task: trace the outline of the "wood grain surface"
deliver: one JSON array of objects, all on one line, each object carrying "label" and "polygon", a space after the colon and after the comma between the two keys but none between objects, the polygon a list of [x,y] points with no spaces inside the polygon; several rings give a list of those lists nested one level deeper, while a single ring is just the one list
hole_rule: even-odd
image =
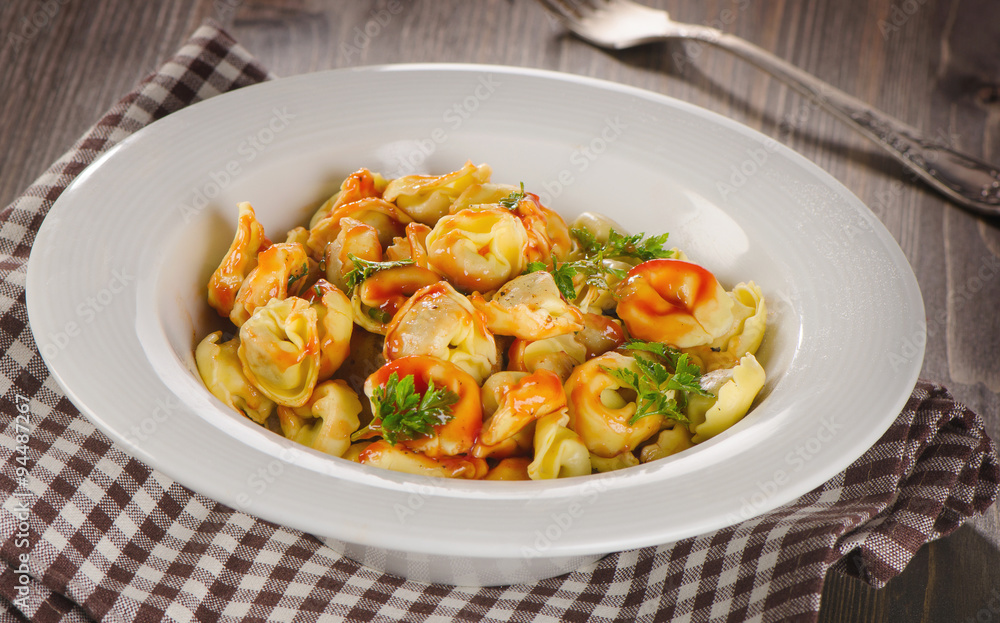
[{"label": "wood grain surface", "polygon": [[[531,0],[392,0],[398,10],[388,15],[389,1],[257,0],[3,0],[0,11],[0,205],[6,205],[70,145],[100,114],[174,51],[205,18],[214,18],[278,76],[332,68],[382,63],[464,61],[544,68],[603,78],[664,93],[720,113],[781,140],[835,176],[868,205],[896,238],[918,277],[926,306],[927,342],[922,377],[947,385],[956,396],[983,416],[994,439],[1000,438],[1000,312],[1000,228],[954,207],[918,183],[879,150],[768,77],[723,52],[696,45],[658,44],[618,53],[602,52],[568,35]],[[1000,3],[995,0],[645,0],[669,10],[677,20],[714,25],[753,42],[937,138],[1000,164]],[[982,518],[922,550],[902,574],[881,591],[837,574],[826,578],[821,621],[980,622],[1000,620],[1000,515],[995,506]],[[844,365],[866,365],[845,355]],[[388,14],[377,29],[369,24]]]}]

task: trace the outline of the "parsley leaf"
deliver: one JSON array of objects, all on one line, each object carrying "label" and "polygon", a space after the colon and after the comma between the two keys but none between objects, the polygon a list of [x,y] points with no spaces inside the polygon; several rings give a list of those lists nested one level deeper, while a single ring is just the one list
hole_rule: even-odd
[{"label": "parsley leaf", "polygon": [[655,359],[647,356],[633,356],[639,371],[635,372],[625,369],[604,369],[611,376],[636,393],[637,409],[628,424],[633,426],[639,419],[652,415],[660,415],[684,423],[689,422],[683,411],[687,403],[688,394],[715,397],[700,386],[701,371],[699,367],[690,361],[690,356],[662,343],[631,340],[621,346],[625,349],[650,353],[666,361],[667,366]]},{"label": "parsley leaf", "polygon": [[412,265],[414,264],[413,260],[403,260],[378,262],[363,259],[349,253],[348,258],[352,261],[354,268],[344,276],[349,291],[353,290],[356,286],[375,273],[384,270],[397,267]]},{"label": "parsley leaf", "polygon": [[292,288],[296,281],[304,277],[308,274],[308,264],[304,264],[300,272],[294,274],[290,274],[287,281],[286,287],[286,291],[290,293],[292,292]]},{"label": "parsley leaf", "polygon": [[392,372],[384,386],[375,388],[372,398],[374,416],[380,423],[381,434],[385,441],[394,445],[398,440],[415,439],[421,436],[430,436],[434,434],[434,426],[446,424],[454,417],[452,406],[460,400],[456,393],[445,387],[436,387],[432,380],[422,396],[416,390],[413,376],[409,375],[400,380],[397,372]]},{"label": "parsley leaf", "polygon": [[572,228],[571,233],[577,240],[586,257],[590,258],[600,255],[601,259],[608,258],[633,258],[641,262],[653,259],[673,257],[673,250],[662,248],[670,234],[666,233],[646,238],[644,233],[629,235],[621,234],[614,230],[610,229],[607,243],[601,244],[590,231],[582,228]]},{"label": "parsley leaf", "polygon": [[525,197],[524,184],[525,183],[521,182],[519,191],[514,191],[498,202],[498,203],[509,210],[513,210],[516,209],[520,201]]}]

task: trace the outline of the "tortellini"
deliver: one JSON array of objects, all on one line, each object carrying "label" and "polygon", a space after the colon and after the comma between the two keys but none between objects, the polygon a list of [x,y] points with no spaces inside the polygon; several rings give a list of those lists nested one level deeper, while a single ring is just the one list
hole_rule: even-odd
[{"label": "tortellini", "polygon": [[752,282],[739,284],[729,293],[734,302],[733,309],[734,321],[729,331],[708,345],[694,347],[685,350],[700,362],[702,369],[707,372],[723,368],[732,368],[745,354],[755,354],[764,336],[766,325],[767,308],[761,289]]},{"label": "tortellini", "polygon": [[320,365],[320,343],[317,325],[317,312],[308,302],[300,298],[293,297],[286,299],[273,299],[254,313],[240,328],[240,344],[237,353],[246,377],[269,398],[280,405],[298,407],[308,402],[319,377]]},{"label": "tortellini", "polygon": [[632,422],[637,410],[635,398],[608,370],[623,369],[635,372],[637,368],[633,358],[612,351],[593,359],[576,368],[565,386],[568,399],[570,425],[580,436],[589,451],[599,457],[610,458],[635,449],[644,441],[658,431],[664,420],[662,414],[649,415]]},{"label": "tortellini", "polygon": [[278,414],[283,434],[289,439],[328,454],[339,457],[344,455],[351,445],[351,434],[360,427],[359,415],[362,411],[362,405],[356,394],[342,379],[322,382],[316,387],[307,403],[297,408],[282,406],[278,407]]},{"label": "tortellini", "polygon": [[527,473],[532,480],[538,480],[588,475],[592,472],[590,454],[580,436],[568,427],[569,417],[563,410],[546,416],[537,421],[534,440],[535,456],[527,468]]},{"label": "tortellini", "polygon": [[278,243],[259,253],[257,265],[243,282],[236,296],[235,302],[229,317],[236,326],[242,325],[254,312],[257,308],[274,299],[283,299],[288,296],[294,296],[301,292],[314,277],[318,266],[308,255],[303,245],[294,243]]},{"label": "tortellini", "polygon": [[210,278],[208,285],[208,302],[220,315],[227,317],[231,315],[237,294],[245,279],[257,265],[259,252],[271,244],[265,235],[263,226],[257,221],[254,211],[250,203],[245,202],[238,205],[239,213],[235,238],[220,265]]},{"label": "tortellini", "polygon": [[488,302],[477,293],[470,296],[470,302],[485,316],[487,327],[495,334],[508,335],[527,340],[538,340],[575,332],[584,329],[582,311],[563,300],[551,274],[543,271],[538,271],[516,277],[504,284]]},{"label": "tortellini", "polygon": [[325,218],[337,208],[343,205],[367,198],[381,198],[388,182],[381,174],[371,172],[367,169],[362,168],[347,177],[341,185],[340,190],[325,202],[321,206],[314,214],[309,223],[309,229],[315,227],[317,223]]},{"label": "tortellini", "polygon": [[380,245],[385,246],[391,243],[394,237],[402,235],[405,231],[405,225],[412,220],[392,204],[376,197],[367,197],[335,208],[331,213],[311,227],[307,244],[312,253],[318,257],[322,257],[328,245],[336,240],[343,224],[343,219],[347,218],[369,225],[377,234]]},{"label": "tortellini", "polygon": [[436,224],[441,217],[448,213],[448,209],[461,193],[471,185],[489,181],[491,170],[487,165],[476,166],[468,161],[462,168],[454,172],[440,176],[411,175],[391,180],[382,196],[387,200],[394,203],[413,220],[432,226]]},{"label": "tortellini", "polygon": [[270,431],[340,460],[427,477],[494,480],[542,480],[629,469],[686,452],[734,425],[747,414],[765,384],[764,368],[755,357],[768,328],[764,289],[749,280],[727,291],[710,271],[692,261],[679,249],[665,249],[666,235],[631,235],[606,216],[584,212],[570,225],[523,185],[492,182],[490,166],[467,164],[445,175],[411,175],[390,180],[364,167],[349,175],[308,221],[271,243],[249,202],[239,204],[235,238],[208,282],[208,301],[227,326],[204,337],[195,347],[195,364],[206,388],[223,403]]},{"label": "tortellini", "polygon": [[547,370],[556,374],[565,382],[576,367],[587,360],[587,349],[580,341],[577,334],[566,334],[558,336],[534,341],[518,339],[514,340],[508,352],[508,369],[527,372],[534,372],[540,370]]},{"label": "tortellini", "polygon": [[497,289],[512,278],[520,275],[526,265],[525,257],[528,239],[527,232],[519,219],[504,208],[487,208],[479,210],[468,209],[440,219],[426,238],[427,261],[429,267],[445,276],[452,283],[462,290],[486,292]]},{"label": "tortellini", "polygon": [[733,302],[711,272],[694,263],[673,259],[653,259],[640,264],[631,270],[618,288],[618,314],[632,335],[644,340],[662,342],[678,348],[685,348],[708,344],[725,334],[733,324]]},{"label": "tortellini", "polygon": [[357,459],[359,463],[390,470],[428,477],[471,479],[481,479],[487,475],[489,467],[485,459],[468,456],[432,458],[423,453],[407,449],[399,445],[391,445],[383,440],[378,440],[368,445],[359,452]]},{"label": "tortellini", "polygon": [[[464,454],[471,450],[482,429],[482,415],[479,385],[471,376],[449,362],[426,356],[411,356],[391,361],[371,375],[365,383],[365,394],[371,399],[377,387],[384,387],[394,373],[400,378],[409,376],[413,378],[419,392],[424,393],[428,385],[433,382],[438,387],[445,387],[456,395],[457,400],[451,407],[452,418],[446,423],[434,426],[434,436],[406,440],[401,443],[432,458]],[[377,428],[380,424],[377,418],[374,424]]]},{"label": "tortellini", "polygon": [[446,281],[440,281],[417,291],[394,316],[387,329],[383,356],[389,361],[409,355],[425,355],[451,362],[470,375],[480,384],[493,372],[499,370],[499,355],[494,337],[488,330],[481,316],[465,296],[459,293]]},{"label": "tortellini", "polygon": [[748,354],[743,356],[735,367],[710,372],[702,376],[702,386],[715,394],[715,398],[692,396],[688,402],[687,415],[690,421],[689,428],[693,434],[692,441],[698,443],[707,440],[730,427],[743,418],[749,409],[754,399],[763,387],[765,380],[765,373],[763,368],[753,355]]},{"label": "tortellini", "polygon": [[196,351],[196,364],[203,382],[212,394],[229,406],[259,424],[264,424],[274,409],[275,403],[247,379],[238,356],[239,340],[233,339],[220,344],[223,332],[217,331],[205,337],[198,345]]},{"label": "tortellini", "polygon": [[308,290],[307,298],[316,312],[319,337],[320,360],[319,379],[329,378],[341,365],[349,355],[351,338],[354,324],[351,303],[344,293],[324,280],[320,280]]}]

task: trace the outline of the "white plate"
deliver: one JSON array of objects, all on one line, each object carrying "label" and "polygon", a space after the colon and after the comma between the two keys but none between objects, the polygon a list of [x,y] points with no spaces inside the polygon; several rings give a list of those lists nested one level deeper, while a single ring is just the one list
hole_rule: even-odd
[{"label": "white plate", "polygon": [[[669,542],[724,527],[792,500],[836,474],[871,446],[900,411],[918,376],[924,345],[923,305],[913,273],[894,240],[866,207],[834,179],[794,152],[732,121],[682,102],[622,85],[542,71],[470,65],[402,65],[304,75],[249,87],[182,110],[133,135],[88,168],[55,204],[37,236],[28,270],[27,300],[32,329],[48,366],[71,399],[94,423],[141,460],[200,493],[263,518],[313,533],[368,564],[423,580],[475,585],[536,579],[578,566],[609,552]],[[192,348],[210,327],[204,285],[232,238],[238,201],[251,200],[270,235],[277,237],[306,218],[346,175],[362,165],[389,175],[454,170],[467,159],[492,164],[495,180],[526,185],[566,216],[589,210],[607,213],[631,231],[662,232],[728,285],[752,278],[762,287],[771,309],[769,333],[760,353],[769,377],[762,400],[747,418],[729,431],[679,456],[619,472],[564,481],[515,483],[430,481],[353,464],[293,444],[232,413],[205,391],[194,369]]]}]

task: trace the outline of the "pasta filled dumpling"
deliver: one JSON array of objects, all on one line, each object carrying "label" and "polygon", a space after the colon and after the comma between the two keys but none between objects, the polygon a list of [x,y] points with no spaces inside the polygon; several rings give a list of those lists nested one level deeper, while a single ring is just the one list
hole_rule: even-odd
[{"label": "pasta filled dumpling", "polygon": [[305,300],[295,297],[281,300],[275,298],[259,309],[240,327],[240,345],[237,352],[246,377],[268,397],[280,405],[295,407],[303,406],[309,399],[318,380],[321,362],[316,310]]},{"label": "pasta filled dumpling", "polygon": [[[432,357],[412,356],[389,362],[366,379],[364,390],[371,402],[374,418],[363,437],[379,435],[429,457],[434,458],[464,454],[471,450],[482,428],[482,414],[479,385],[467,374],[452,364]],[[404,381],[411,384],[413,394],[423,403],[432,385],[446,395],[449,391],[453,399],[450,405],[441,409],[448,414],[443,421],[435,421],[428,434],[411,435],[412,429],[403,427],[404,420],[390,424],[380,415],[401,408],[400,402],[406,403]]]},{"label": "pasta filled dumpling", "polygon": [[527,471],[530,478],[536,480],[580,476],[592,474],[590,454],[580,436],[568,427],[569,417],[564,410],[544,416],[536,422],[534,441],[534,458],[528,466]]},{"label": "pasta filled dumpling", "polygon": [[265,235],[263,226],[257,221],[254,210],[249,202],[243,202],[238,205],[239,213],[235,237],[221,263],[211,277],[208,284],[208,302],[221,316],[228,317],[231,313],[239,290],[245,279],[257,265],[259,252],[271,245]]},{"label": "pasta filled dumpling", "polygon": [[257,308],[274,299],[283,299],[289,296],[297,296],[314,278],[318,271],[318,264],[309,257],[304,246],[296,243],[278,243],[261,252],[258,257],[258,263],[241,285],[229,318],[237,326],[241,326],[254,312]]},{"label": "pasta filled dumpling", "polygon": [[488,208],[480,210],[469,209],[441,218],[426,238],[427,261],[429,267],[443,275],[455,286],[466,291],[487,292],[498,288],[511,278],[520,274],[526,265],[527,234],[520,220],[504,208]]},{"label": "pasta filled dumpling", "polygon": [[532,372],[540,370],[547,370],[553,372],[565,382],[575,368],[586,360],[586,348],[573,333],[558,336],[534,341],[529,340],[515,339],[508,352],[508,368],[515,371]]},{"label": "pasta filled dumpling", "polygon": [[345,204],[350,203],[366,198],[381,198],[388,182],[381,174],[372,172],[367,169],[362,168],[348,176],[342,183],[339,191],[322,204],[310,220],[309,228],[313,227],[337,208]]},{"label": "pasta filled dumpling", "polygon": [[312,304],[317,316],[317,326],[319,337],[320,360],[319,379],[324,380],[333,375],[349,355],[352,335],[354,325],[351,302],[343,292],[325,280],[320,279],[309,289],[303,298]]},{"label": "pasta filled dumpling", "polygon": [[399,445],[392,445],[383,440],[378,440],[368,445],[358,453],[357,459],[359,463],[400,472],[429,477],[468,479],[482,479],[489,471],[489,466],[485,459],[468,456],[445,456],[434,458]]},{"label": "pasta filled dumpling", "polygon": [[697,264],[675,259],[653,259],[642,263],[631,269],[616,290],[619,300],[617,307],[618,314],[632,335],[643,340],[660,342],[680,348],[686,348],[707,344],[724,335],[733,324],[733,302],[712,273]]},{"label": "pasta filled dumpling", "polygon": [[566,411],[566,397],[561,380],[553,373],[545,370],[541,370],[523,377],[511,384],[503,387],[497,409],[484,424],[480,437],[482,444],[495,445],[511,437],[536,420],[551,413]]},{"label": "pasta filled dumpling", "polygon": [[565,386],[568,402],[570,427],[579,434],[589,451],[600,457],[611,458],[624,452],[631,452],[660,429],[664,419],[664,415],[654,414],[631,421],[637,410],[634,392],[611,374],[611,370],[620,369],[637,372],[638,368],[633,358],[613,351],[592,359],[575,369]]},{"label": "pasta filled dumpling", "polygon": [[702,369],[708,371],[733,367],[745,354],[754,354],[760,345],[765,332],[767,321],[767,308],[762,292],[755,283],[739,283],[729,294],[734,301],[733,310],[734,320],[729,332],[707,345],[684,349],[701,363]]},{"label": "pasta filled dumpling", "polygon": [[652,442],[645,445],[640,449],[639,460],[643,463],[661,459],[693,447],[690,431],[683,425],[674,421],[671,426],[660,431]]},{"label": "pasta filled dumpling", "polygon": [[325,271],[326,279],[345,292],[348,290],[346,277],[354,268],[354,262],[351,256],[365,260],[377,262],[381,261],[383,255],[378,233],[372,226],[350,217],[344,217],[340,222],[340,230],[333,242],[326,246],[323,256],[325,263]]},{"label": "pasta filled dumpling", "polygon": [[686,413],[690,421],[688,428],[693,433],[692,442],[700,443],[731,427],[745,416],[755,398],[762,388],[766,379],[765,371],[753,355],[748,354],[743,356],[735,367],[713,371],[702,376],[701,383],[702,387],[716,396],[715,398],[694,395],[689,398]]},{"label": "pasta filled dumpling", "polygon": [[485,164],[477,166],[467,162],[461,169],[442,176],[412,175],[401,177],[390,181],[383,195],[384,200],[394,203],[412,219],[433,227],[443,215],[448,213],[449,208],[459,195],[471,185],[490,181],[491,169]]},{"label": "pasta filled dumpling", "polygon": [[387,327],[383,355],[387,361],[413,355],[426,355],[450,362],[471,375],[478,385],[499,368],[499,358],[495,340],[479,313],[464,295],[457,292],[448,282],[440,281],[420,289],[401,307]]},{"label": "pasta filled dumpling", "polygon": [[355,321],[360,326],[373,333],[385,334],[389,323],[395,315],[405,304],[408,299],[423,288],[441,281],[440,277],[434,272],[416,265],[401,265],[376,272],[362,282],[357,288],[352,299]]},{"label": "pasta filled dumpling", "polygon": [[324,256],[327,245],[335,241],[339,235],[345,219],[349,218],[370,226],[377,234],[380,246],[384,248],[392,243],[393,238],[405,234],[405,225],[412,220],[394,205],[378,198],[369,197],[339,206],[310,228],[307,244],[312,254],[318,258]]},{"label": "pasta filled dumpling", "polygon": [[317,385],[307,403],[300,407],[278,406],[278,414],[283,434],[287,438],[322,452],[339,457],[343,456],[351,444],[351,434],[360,427],[359,415],[362,411],[362,405],[356,394],[341,380],[323,382]]},{"label": "pasta filled dumpling", "polygon": [[504,284],[488,302],[478,292],[468,297],[474,307],[485,315],[487,327],[495,334],[506,335],[528,340],[538,340],[576,332],[584,329],[582,312],[564,301],[551,274],[543,271],[537,271],[516,277]]},{"label": "pasta filled dumpling", "polygon": [[247,378],[243,371],[241,362],[237,354],[239,339],[233,339],[219,344],[223,332],[217,331],[205,337],[196,348],[195,359],[200,376],[211,393],[227,405],[259,424],[264,424],[274,409],[275,403],[254,386]]}]

